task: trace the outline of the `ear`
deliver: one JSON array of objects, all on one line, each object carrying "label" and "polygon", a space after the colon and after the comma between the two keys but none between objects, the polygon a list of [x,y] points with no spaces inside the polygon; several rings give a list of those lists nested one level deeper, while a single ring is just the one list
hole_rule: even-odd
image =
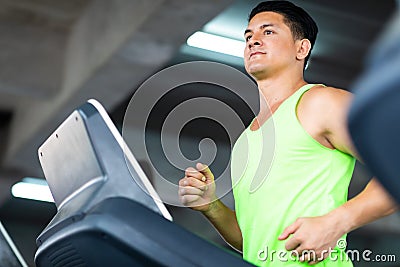
[{"label": "ear", "polygon": [[311,42],[307,39],[303,39],[296,42],[298,42],[297,56],[295,57],[299,60],[302,60],[306,58],[309,54],[311,49]]}]

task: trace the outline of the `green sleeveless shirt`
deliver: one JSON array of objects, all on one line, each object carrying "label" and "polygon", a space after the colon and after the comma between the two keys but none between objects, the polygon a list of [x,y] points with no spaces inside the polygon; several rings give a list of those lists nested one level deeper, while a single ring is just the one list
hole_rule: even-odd
[{"label": "green sleeveless shirt", "polygon": [[[309,266],[305,263],[298,262],[287,252],[284,246],[287,240],[279,241],[278,237],[286,227],[293,223],[299,217],[306,217],[324,215],[347,201],[348,188],[355,164],[355,158],[338,150],[326,148],[310,136],[301,125],[296,114],[296,109],[301,96],[314,85],[309,83],[298,90],[281,104],[271,117],[256,131],[251,131],[249,126],[241,135],[234,145],[231,161],[231,171],[236,215],[243,237],[243,255],[244,259],[258,266]],[[350,260],[346,260],[344,248],[336,247],[331,257],[314,266],[353,266]]]}]

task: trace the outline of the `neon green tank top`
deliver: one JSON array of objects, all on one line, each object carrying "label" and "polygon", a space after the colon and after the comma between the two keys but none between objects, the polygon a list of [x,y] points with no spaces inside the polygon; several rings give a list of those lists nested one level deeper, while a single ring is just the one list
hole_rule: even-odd
[{"label": "neon green tank top", "polygon": [[[355,164],[354,158],[338,150],[326,148],[309,135],[300,124],[296,115],[297,105],[302,95],[314,85],[309,83],[298,90],[281,104],[269,120],[264,123],[257,131],[251,131],[249,127],[244,131],[234,145],[231,161],[231,171],[236,214],[243,237],[243,255],[244,259],[258,266],[308,266],[307,264],[296,261],[286,250],[284,246],[287,240],[279,241],[278,237],[286,227],[293,223],[299,217],[306,217],[323,215],[347,201],[348,188]],[[339,266],[353,266],[350,260],[346,259],[344,248],[336,247],[331,257],[314,266],[328,267]]]}]

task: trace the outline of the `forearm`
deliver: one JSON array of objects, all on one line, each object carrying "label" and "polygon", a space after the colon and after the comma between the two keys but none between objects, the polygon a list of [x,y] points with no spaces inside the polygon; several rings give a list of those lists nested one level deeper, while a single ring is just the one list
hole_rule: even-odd
[{"label": "forearm", "polygon": [[220,200],[216,200],[216,201],[212,203],[207,211],[202,212],[212,224],[220,234],[227,243],[237,250],[242,251],[242,241],[243,243],[241,231],[238,224],[235,212],[223,204]]},{"label": "forearm", "polygon": [[373,221],[391,214],[395,212],[398,208],[396,204],[376,179],[372,179],[361,193],[344,204],[328,214],[334,220],[335,220],[338,226],[341,230],[343,234],[347,233]]}]

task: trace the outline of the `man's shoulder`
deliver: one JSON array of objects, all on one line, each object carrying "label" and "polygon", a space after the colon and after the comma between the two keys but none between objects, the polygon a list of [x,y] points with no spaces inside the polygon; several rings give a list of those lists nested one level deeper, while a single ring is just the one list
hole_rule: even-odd
[{"label": "man's shoulder", "polygon": [[305,96],[307,95],[308,97],[317,98],[322,98],[322,99],[326,98],[330,98],[337,97],[343,95],[350,95],[352,94],[348,91],[344,89],[328,86],[321,85],[317,84],[309,89],[305,94]]},{"label": "man's shoulder", "polygon": [[327,86],[319,85],[315,85],[310,89],[306,92],[304,94],[302,98],[300,103],[304,106],[319,108],[323,108],[325,109],[333,106],[340,106],[347,103],[352,97],[352,93],[343,89]]},{"label": "man's shoulder", "polygon": [[312,125],[320,125],[321,129],[327,128],[332,121],[337,121],[339,116],[340,118],[344,112],[346,113],[350,105],[352,98],[352,94],[345,90],[333,87],[317,86],[319,85],[313,87],[305,93],[298,104],[297,113],[299,119],[305,123],[309,123]]}]

